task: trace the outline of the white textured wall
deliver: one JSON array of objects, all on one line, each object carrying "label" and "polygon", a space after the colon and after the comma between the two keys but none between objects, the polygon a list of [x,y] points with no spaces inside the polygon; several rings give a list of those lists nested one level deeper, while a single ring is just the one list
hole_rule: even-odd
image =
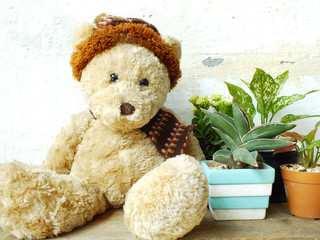
[{"label": "white textured wall", "polygon": [[[217,93],[228,94],[223,81],[227,80],[236,84],[241,84],[240,79],[250,81],[256,67],[262,68],[274,77],[288,69],[290,70],[290,78],[282,94],[302,93],[311,90],[320,88],[320,0],[271,0],[267,1],[249,0],[238,1],[232,0],[148,0],[144,1],[94,0],[87,1],[71,0],[27,0],[0,0],[0,115],[0,162],[16,159],[31,163],[40,164],[56,134],[65,123],[71,114],[86,108],[77,83],[72,77],[69,62],[71,51],[70,41],[74,29],[85,20],[91,22],[97,14],[104,12],[127,17],[139,17],[151,22],[165,35],[171,35],[182,41],[183,52],[182,63],[183,76],[180,83],[168,98],[167,105],[175,110],[187,121],[191,120],[190,105],[187,100],[190,96]],[[288,108],[283,114],[293,112],[299,114],[320,114],[320,93],[309,97],[300,103]],[[299,122],[298,129],[304,132],[319,119],[311,119]],[[206,66],[202,61],[210,57],[212,59],[223,59],[221,63],[211,67]]]}]

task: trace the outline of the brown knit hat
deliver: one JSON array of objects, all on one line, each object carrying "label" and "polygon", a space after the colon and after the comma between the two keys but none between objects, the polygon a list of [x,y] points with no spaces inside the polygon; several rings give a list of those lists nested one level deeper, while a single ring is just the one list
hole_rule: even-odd
[{"label": "brown knit hat", "polygon": [[154,53],[157,58],[167,67],[171,83],[171,89],[176,85],[178,80],[181,76],[180,64],[173,47],[172,47],[162,39],[157,29],[152,25],[140,19],[134,18],[129,18],[125,19],[120,17],[115,17],[104,13],[99,15],[98,15],[94,21],[97,27],[93,34],[81,43],[76,46],[77,50],[72,54],[70,62],[73,70],[73,76],[80,82],[82,71],[85,67],[96,55],[101,53],[105,50],[113,47],[118,43],[129,43],[141,45]]}]

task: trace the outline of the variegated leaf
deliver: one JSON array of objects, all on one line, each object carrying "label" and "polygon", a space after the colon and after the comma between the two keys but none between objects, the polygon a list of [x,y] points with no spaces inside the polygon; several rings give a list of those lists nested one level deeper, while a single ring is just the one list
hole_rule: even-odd
[{"label": "variegated leaf", "polygon": [[289,96],[282,96],[277,98],[272,105],[271,109],[272,111],[272,115],[274,116],[277,112],[286,107],[294,103],[295,102],[303,99],[309,94],[319,91],[320,90],[312,90],[314,91],[310,91],[305,94],[296,94]]},{"label": "variegated leaf", "polygon": [[298,115],[289,114],[285,115],[285,116],[281,118],[280,122],[285,123],[290,123],[294,121],[307,118],[316,117],[320,117],[320,115]]},{"label": "variegated leaf", "polygon": [[242,88],[227,82],[224,83],[228,86],[228,90],[230,94],[234,99],[239,108],[243,109],[243,110],[249,119],[250,123],[250,126],[253,127],[254,125],[253,120],[256,114],[256,110],[253,104],[253,102],[251,96],[245,91]]},{"label": "variegated leaf", "polygon": [[277,84],[279,86],[276,94],[277,96],[280,93],[283,88],[289,77],[289,71],[287,71],[283,73],[275,78],[274,80]]},{"label": "variegated leaf", "polygon": [[252,80],[250,84],[250,89],[254,96],[257,102],[257,111],[262,115],[263,119],[267,119],[268,117],[269,110],[277,94],[277,92],[280,87],[269,74],[267,74],[262,70],[257,68]]}]

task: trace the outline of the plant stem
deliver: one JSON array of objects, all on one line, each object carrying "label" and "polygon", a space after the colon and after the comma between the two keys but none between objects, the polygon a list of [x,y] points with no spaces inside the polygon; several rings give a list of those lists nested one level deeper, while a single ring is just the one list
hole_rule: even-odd
[{"label": "plant stem", "polygon": [[[309,167],[309,163],[308,154],[307,150],[305,150],[301,152],[302,158],[301,157],[301,162],[303,166],[305,169]],[[302,149],[305,148],[305,141],[303,141],[301,143],[302,145]]]},{"label": "plant stem", "polygon": [[316,150],[316,154],[314,160],[314,161],[311,167],[314,168],[317,164],[318,161],[320,157],[320,150],[319,152],[320,148],[319,147],[315,149],[318,149]]},{"label": "plant stem", "polygon": [[307,164],[307,168],[311,166],[310,165],[312,161],[310,160],[312,159],[311,156],[312,158],[311,150],[306,150],[306,154]]},{"label": "plant stem", "polygon": [[270,122],[271,122],[274,116],[275,115],[272,115],[269,121]]},{"label": "plant stem", "polygon": [[298,151],[299,150],[297,147],[297,151],[299,157],[302,165],[304,167],[305,166],[305,162],[303,154],[303,152]]}]

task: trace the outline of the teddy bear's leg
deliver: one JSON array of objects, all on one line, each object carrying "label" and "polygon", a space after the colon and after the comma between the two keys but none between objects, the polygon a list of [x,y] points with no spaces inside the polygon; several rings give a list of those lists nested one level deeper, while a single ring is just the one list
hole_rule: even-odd
[{"label": "teddy bear's leg", "polygon": [[61,175],[51,170],[39,169],[34,168],[19,162],[15,161],[10,163],[0,164],[0,226],[4,231],[9,231],[18,238],[31,238],[42,239],[50,236],[54,236],[63,232],[68,232],[92,219],[95,214],[103,213],[107,207],[107,203],[104,196],[95,188],[84,181],[76,177],[68,175]]},{"label": "teddy bear's leg", "polygon": [[125,217],[125,222],[138,239],[176,239],[183,236],[200,223],[207,209],[208,193],[208,185],[206,177],[198,161],[188,155],[181,155],[169,159],[153,170],[148,173],[132,186],[127,195],[124,207]]}]

